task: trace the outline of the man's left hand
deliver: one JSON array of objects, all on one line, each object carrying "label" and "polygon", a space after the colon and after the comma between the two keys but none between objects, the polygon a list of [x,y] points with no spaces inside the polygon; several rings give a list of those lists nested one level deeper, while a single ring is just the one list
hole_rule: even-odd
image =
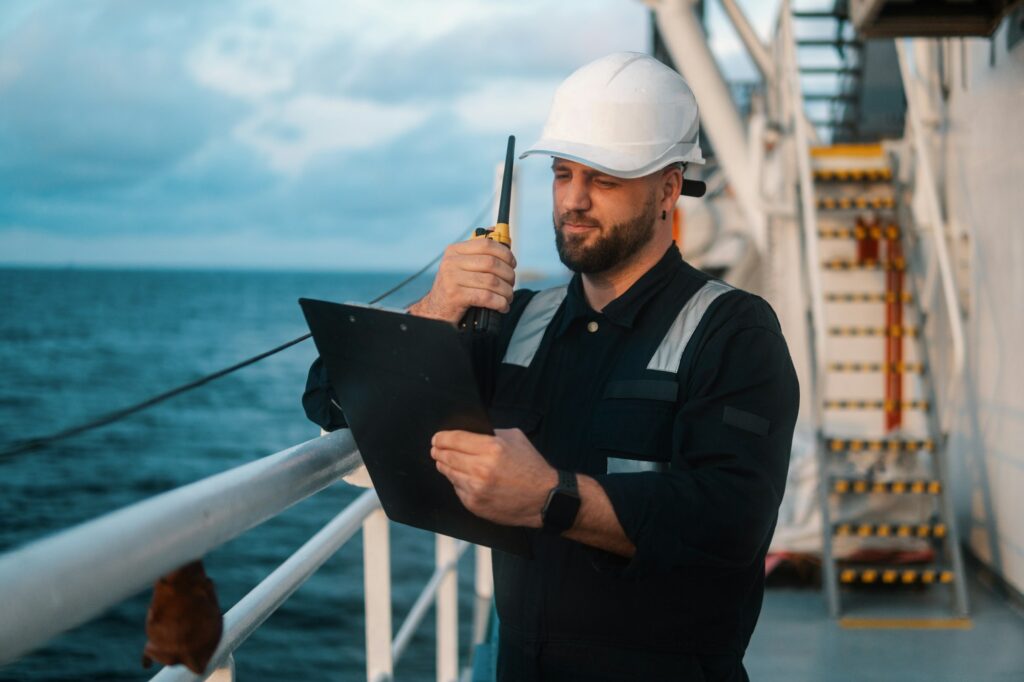
[{"label": "man's left hand", "polygon": [[494,437],[465,431],[440,431],[433,437],[431,451],[438,470],[450,480],[459,498],[469,511],[484,519],[503,525],[541,528],[541,512],[549,492],[558,482],[557,472],[533,446],[520,429],[496,429]]}]

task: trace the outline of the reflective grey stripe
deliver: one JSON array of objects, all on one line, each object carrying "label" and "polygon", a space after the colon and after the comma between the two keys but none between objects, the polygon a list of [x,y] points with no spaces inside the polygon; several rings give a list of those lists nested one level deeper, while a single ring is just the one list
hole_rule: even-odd
[{"label": "reflective grey stripe", "polygon": [[720,296],[734,288],[719,281],[709,280],[696,292],[691,297],[682,308],[648,364],[647,369],[670,372],[674,374],[678,372],[683,354],[690,339],[710,305]]},{"label": "reflective grey stripe", "polygon": [[607,460],[607,473],[633,473],[650,471],[663,472],[668,470],[667,463],[636,460],[608,457]]},{"label": "reflective grey stripe", "polygon": [[527,305],[516,326],[503,359],[503,363],[529,367],[539,347],[547,327],[567,294],[567,285],[542,291],[534,295]]}]

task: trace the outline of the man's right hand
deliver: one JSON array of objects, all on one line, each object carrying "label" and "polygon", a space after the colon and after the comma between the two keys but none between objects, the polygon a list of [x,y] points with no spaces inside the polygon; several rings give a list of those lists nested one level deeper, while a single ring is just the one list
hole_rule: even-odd
[{"label": "man's right hand", "polygon": [[474,238],[447,247],[430,292],[422,299],[409,308],[409,312],[418,316],[445,320],[456,326],[470,307],[489,308],[503,313],[508,311],[513,295],[515,259],[510,249],[496,241],[485,238]]}]

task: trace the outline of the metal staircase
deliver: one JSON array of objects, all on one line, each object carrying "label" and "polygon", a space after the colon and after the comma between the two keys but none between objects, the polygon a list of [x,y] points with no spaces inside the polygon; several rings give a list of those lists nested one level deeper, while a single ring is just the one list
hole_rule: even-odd
[{"label": "metal staircase", "polygon": [[904,609],[894,592],[951,589],[951,615],[962,618],[968,612],[965,581],[947,477],[945,438],[935,414],[935,391],[927,360],[927,340],[921,332],[925,324],[911,261],[904,254],[909,236],[900,228],[898,186],[880,143],[813,148],[810,154],[817,233],[814,243],[819,268],[823,336],[817,352],[821,369],[819,439],[823,526],[823,575],[831,615],[839,617],[843,595],[881,589],[886,610],[907,618],[936,615],[918,608],[921,598],[908,599]]}]

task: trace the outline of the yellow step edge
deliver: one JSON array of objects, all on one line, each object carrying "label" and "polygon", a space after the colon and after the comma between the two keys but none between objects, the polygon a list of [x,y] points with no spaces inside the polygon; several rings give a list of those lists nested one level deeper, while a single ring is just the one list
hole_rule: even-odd
[{"label": "yellow step edge", "polygon": [[849,451],[857,452],[864,451],[900,451],[909,452],[922,450],[929,451],[935,451],[935,442],[932,438],[903,440],[899,439],[852,439],[830,438],[827,443],[832,452]]},{"label": "yellow step edge", "polygon": [[[847,292],[843,293],[836,292],[826,294],[825,298],[827,302],[843,302],[848,303],[861,302],[865,303],[870,302],[895,302],[897,297],[895,293],[885,292]],[[901,292],[899,297],[902,302],[912,302],[912,295],[908,292]]]},{"label": "yellow step edge", "polygon": [[864,523],[851,522],[845,523],[833,524],[833,536],[844,537],[855,536],[862,537],[902,538],[915,537],[924,539],[930,537],[941,539],[945,537],[947,529],[944,523]]},{"label": "yellow step edge", "polygon": [[846,197],[826,197],[817,199],[817,208],[825,210],[840,210],[876,208],[895,208],[895,197],[858,197],[854,198]]},{"label": "yellow step edge", "polygon": [[827,239],[871,239],[875,240],[890,239],[898,239],[900,235],[898,226],[894,225],[889,225],[884,228],[880,226],[866,227],[840,228],[820,228],[818,233],[820,238]]},{"label": "yellow step edge", "polygon": [[969,618],[856,618],[846,617],[839,620],[840,627],[847,629],[951,629],[968,630],[973,628],[973,621]]},{"label": "yellow step edge", "polygon": [[810,153],[812,157],[826,157],[843,156],[866,157],[881,157],[884,153],[883,146],[879,143],[875,143],[853,144],[850,143],[846,144],[841,144],[812,147]]},{"label": "yellow step edge", "polygon": [[916,326],[908,326],[892,325],[887,327],[844,327],[836,326],[828,328],[828,334],[834,336],[861,337],[899,337],[903,336],[911,338],[916,338],[918,331]]},{"label": "yellow step edge", "polygon": [[[878,400],[823,400],[823,407],[826,409],[846,409],[881,410],[890,408],[886,401]],[[929,405],[927,401],[913,400],[911,401],[900,401],[900,409],[929,410]]]}]

